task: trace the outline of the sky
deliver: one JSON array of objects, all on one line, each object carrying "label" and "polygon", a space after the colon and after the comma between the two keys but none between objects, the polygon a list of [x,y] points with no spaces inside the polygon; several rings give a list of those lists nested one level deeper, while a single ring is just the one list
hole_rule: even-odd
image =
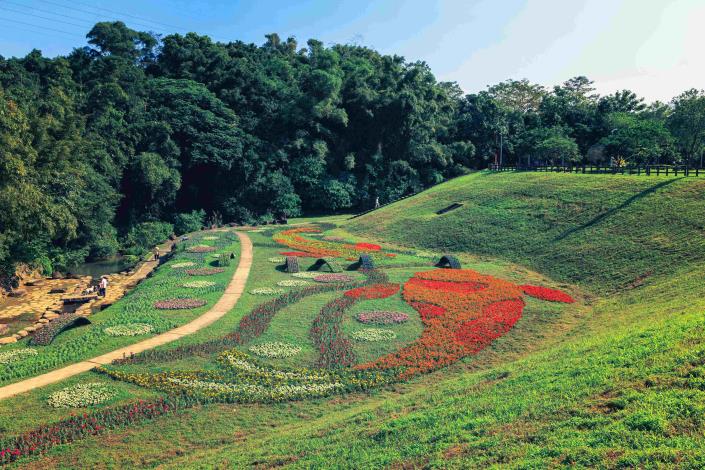
[{"label": "sky", "polygon": [[507,79],[525,79],[550,87],[580,74],[594,80],[598,93],[605,94],[628,88],[649,101],[666,101],[689,88],[705,89],[705,65],[701,50],[705,40],[705,0],[301,0],[276,1],[270,0],[0,0],[0,56],[23,56],[35,47],[50,57],[69,53],[74,47],[86,45],[85,34],[96,21],[123,20],[130,28],[162,34],[196,32],[220,41],[240,40],[262,44],[266,33],[276,32],[283,38],[295,36],[301,46],[311,37],[326,44],[352,43],[370,47],[383,53],[401,55],[410,61],[425,60],[439,80],[457,82],[466,93],[473,93]]}]

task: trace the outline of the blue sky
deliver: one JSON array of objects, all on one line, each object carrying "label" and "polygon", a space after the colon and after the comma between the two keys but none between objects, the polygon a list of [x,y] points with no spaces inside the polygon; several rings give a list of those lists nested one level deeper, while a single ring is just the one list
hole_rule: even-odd
[{"label": "blue sky", "polygon": [[705,88],[705,65],[701,50],[705,40],[705,0],[699,0],[392,0],[323,1],[127,0],[0,0],[0,56],[20,56],[37,47],[49,56],[68,53],[73,47],[85,44],[85,34],[96,21],[121,19],[133,28],[164,33],[195,31],[222,41],[238,39],[261,44],[266,33],[277,32],[282,37],[295,36],[303,46],[308,38],[317,38],[327,44],[351,42],[372,47],[384,53],[404,55],[408,60],[424,60],[440,80],[457,81],[466,92],[474,92],[508,78],[524,78],[549,86],[577,75],[585,75],[594,80],[599,92],[608,93],[627,87],[650,100],[666,100],[688,88]]}]

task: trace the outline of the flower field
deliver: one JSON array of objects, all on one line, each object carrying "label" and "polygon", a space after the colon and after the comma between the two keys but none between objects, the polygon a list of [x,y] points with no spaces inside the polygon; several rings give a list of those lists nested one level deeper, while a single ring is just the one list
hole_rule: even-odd
[{"label": "flower field", "polygon": [[[479,351],[510,330],[523,314],[525,294],[556,302],[567,302],[567,294],[547,288],[515,284],[469,270],[430,269],[426,261],[400,254],[406,263],[393,265],[399,270],[364,269],[357,273],[285,272],[275,265],[284,261],[277,248],[268,246],[262,251],[260,268],[272,274],[257,277],[245,291],[247,310],[237,321],[236,327],[224,334],[127,357],[97,371],[118,382],[93,384],[56,391],[45,404],[60,409],[103,407],[22,436],[0,440],[3,451],[0,462],[9,462],[63,443],[132,423],[138,423],[197,404],[218,403],[273,403],[312,399],[368,390],[438,369]],[[133,301],[123,314],[112,315],[94,334],[117,339],[156,333],[177,323],[172,319],[207,306],[226,284],[221,280],[232,268],[212,268],[214,250],[199,248],[207,241],[224,244],[228,236],[213,241],[198,236],[192,241],[194,250],[187,248],[143,287],[128,295]],[[274,240],[282,244],[280,233],[285,233],[287,245],[315,258],[350,258],[357,261],[360,252],[373,253],[383,250],[380,245],[305,238],[299,234],[312,233],[308,228],[274,233]],[[163,399],[107,408],[112,401],[111,386],[123,381],[167,396]],[[292,315],[316,305],[308,318],[308,329],[287,330],[286,323],[278,320],[278,333],[269,333],[272,322],[284,309]],[[18,361],[8,356],[8,367],[17,367],[42,355],[41,349],[35,356],[17,354]],[[188,365],[172,368],[168,363],[183,360]]]}]

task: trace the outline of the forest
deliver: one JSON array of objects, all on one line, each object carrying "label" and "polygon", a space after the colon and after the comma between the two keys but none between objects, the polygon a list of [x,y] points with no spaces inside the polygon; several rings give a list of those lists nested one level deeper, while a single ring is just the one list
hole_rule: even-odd
[{"label": "forest", "polygon": [[383,204],[458,175],[485,168],[501,155],[502,164],[573,163],[680,164],[702,167],[705,138],[705,93],[688,89],[668,103],[647,103],[629,89],[600,97],[587,77],[576,77],[550,89],[526,80],[508,80],[476,93],[464,94],[457,84],[438,81],[426,63],[378,53],[366,47],[339,44],[328,47],[313,38],[303,45],[270,33],[261,46],[239,42],[220,43],[194,33],[161,36],[131,29],[121,22],[100,22],[87,33],[87,44],[62,57],[48,58],[36,49],[23,58],[0,58],[0,268],[9,280],[20,262],[48,273],[65,270],[87,259],[103,259],[119,252],[135,257],[170,234],[196,230],[208,221],[266,224],[279,217],[368,209],[378,199]]}]

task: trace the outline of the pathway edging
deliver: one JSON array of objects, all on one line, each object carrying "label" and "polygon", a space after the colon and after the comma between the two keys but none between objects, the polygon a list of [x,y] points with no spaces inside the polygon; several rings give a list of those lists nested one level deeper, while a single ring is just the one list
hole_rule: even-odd
[{"label": "pathway edging", "polygon": [[244,291],[245,285],[249,275],[253,259],[253,248],[251,240],[245,232],[235,232],[241,241],[240,257],[238,266],[223,294],[217,302],[205,313],[186,324],[142,341],[86,360],[15,383],[0,387],[0,400],[56,382],[90,370],[97,366],[109,364],[114,360],[172,342],[182,337],[196,332],[218,320],[234,307]]}]

